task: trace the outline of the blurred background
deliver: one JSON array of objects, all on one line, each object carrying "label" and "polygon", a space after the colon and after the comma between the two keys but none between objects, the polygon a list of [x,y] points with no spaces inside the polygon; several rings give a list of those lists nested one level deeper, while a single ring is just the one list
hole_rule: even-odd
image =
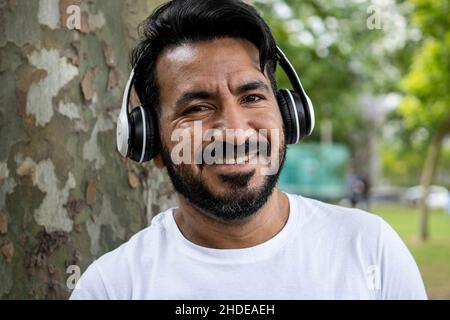
[{"label": "blurred background", "polygon": [[[115,127],[123,89],[129,73],[128,54],[137,40],[137,27],[163,0],[0,0],[0,299],[67,299],[72,278],[84,270],[94,259],[118,246],[147,225],[155,214],[177,204],[172,187],[165,173],[158,170],[150,163],[139,165],[121,158],[115,148]],[[430,299],[450,299],[450,49],[450,0],[255,0],[250,2],[256,6],[270,26],[276,39],[296,68],[316,109],[316,129],[313,136],[294,146],[289,146],[287,160],[280,179],[280,189],[344,206],[360,208],[382,216],[400,235],[418,262]],[[287,78],[279,74],[279,87],[288,86]]]}]

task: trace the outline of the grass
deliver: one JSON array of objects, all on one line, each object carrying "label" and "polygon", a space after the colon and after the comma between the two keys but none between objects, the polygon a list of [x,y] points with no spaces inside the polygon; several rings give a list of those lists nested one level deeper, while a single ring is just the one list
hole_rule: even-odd
[{"label": "grass", "polygon": [[383,217],[397,232],[408,247],[415,259],[419,267],[430,299],[450,299],[450,214],[443,211],[431,211],[429,219],[429,239],[424,243],[420,241],[418,234],[418,210],[414,208],[410,208],[400,205],[376,205],[371,206],[370,211]]}]

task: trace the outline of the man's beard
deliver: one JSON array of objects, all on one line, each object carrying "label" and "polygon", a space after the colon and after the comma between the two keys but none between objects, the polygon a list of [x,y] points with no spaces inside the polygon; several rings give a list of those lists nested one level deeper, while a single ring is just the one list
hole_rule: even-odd
[{"label": "man's beard", "polygon": [[217,195],[210,191],[201,175],[197,177],[192,174],[189,165],[185,164],[175,165],[171,159],[170,152],[163,142],[161,145],[161,155],[172,183],[176,191],[180,194],[192,205],[202,213],[212,218],[223,221],[230,222],[236,222],[244,219],[256,213],[267,201],[273,192],[277,183],[280,173],[284,164],[286,153],[286,145],[283,140],[278,156],[280,158],[278,171],[274,174],[264,176],[265,178],[261,186],[254,188],[248,188],[248,184],[257,170],[254,170],[249,173],[225,174],[219,175],[220,179],[229,186],[229,191],[221,195]]}]

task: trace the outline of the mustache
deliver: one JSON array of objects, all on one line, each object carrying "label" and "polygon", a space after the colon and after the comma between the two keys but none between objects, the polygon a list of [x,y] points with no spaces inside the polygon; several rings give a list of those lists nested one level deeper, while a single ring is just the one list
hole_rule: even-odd
[{"label": "mustache", "polygon": [[218,156],[222,155],[223,159],[234,157],[245,156],[252,155],[256,153],[257,155],[270,156],[271,152],[271,144],[268,140],[264,139],[254,140],[256,139],[246,139],[245,143],[238,144],[232,143],[228,141],[219,140],[211,142],[205,146],[203,146],[196,151],[194,156],[197,163],[205,164],[205,151],[211,149],[210,156],[214,158]]}]

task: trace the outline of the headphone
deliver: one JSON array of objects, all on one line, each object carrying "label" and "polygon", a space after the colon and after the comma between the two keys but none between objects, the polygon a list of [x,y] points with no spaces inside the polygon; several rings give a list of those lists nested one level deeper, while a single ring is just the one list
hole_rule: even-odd
[{"label": "headphone", "polygon": [[[159,153],[159,140],[157,116],[155,112],[150,108],[146,108],[139,106],[129,112],[129,103],[131,91],[135,76],[134,67],[129,78],[123,95],[121,111],[118,118],[116,134],[117,148],[120,154],[139,163],[151,160]],[[287,76],[294,90],[284,89],[277,90],[276,96],[284,125],[285,140],[287,144],[297,144],[303,137],[311,135],[315,125],[315,117],[313,105],[310,99],[303,88],[298,75],[293,67],[291,63],[281,49],[277,46],[277,61]]]}]

